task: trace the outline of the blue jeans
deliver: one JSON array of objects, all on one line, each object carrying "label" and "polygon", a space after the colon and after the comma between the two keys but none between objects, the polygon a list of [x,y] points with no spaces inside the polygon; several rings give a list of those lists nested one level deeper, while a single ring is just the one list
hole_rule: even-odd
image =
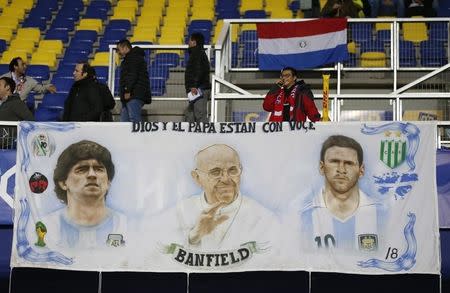
[{"label": "blue jeans", "polygon": [[141,111],[144,104],[144,102],[143,101],[139,99],[133,98],[126,103],[122,102],[122,107],[120,115],[120,121],[123,122],[141,122],[142,120]]}]

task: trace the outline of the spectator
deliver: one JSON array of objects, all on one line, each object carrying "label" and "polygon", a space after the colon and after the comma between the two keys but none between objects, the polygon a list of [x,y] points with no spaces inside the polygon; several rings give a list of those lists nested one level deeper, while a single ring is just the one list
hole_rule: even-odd
[{"label": "spectator", "polygon": [[103,105],[103,110],[100,116],[100,121],[105,122],[112,122],[113,120],[112,114],[111,112],[114,108],[116,103],[112,94],[108,86],[97,79],[95,70],[93,67],[89,66],[92,75],[95,82],[96,82],[100,97],[101,97]]},{"label": "spectator", "polygon": [[207,111],[207,102],[210,95],[210,66],[208,58],[204,50],[204,36],[200,33],[193,33],[190,37],[188,45],[189,58],[185,72],[185,83],[186,93],[190,94],[189,104],[185,112],[185,120],[189,122],[208,122]]},{"label": "spectator", "polygon": [[358,18],[359,16],[359,10],[357,5],[351,0],[328,0],[324,6],[320,14],[324,17],[343,17]]},{"label": "spectator", "polygon": [[29,121],[35,121],[33,115],[21,99],[18,93],[15,92],[16,85],[13,79],[9,77],[4,76],[0,78],[0,102],[1,100],[0,109],[0,121],[20,121],[24,120]]},{"label": "spectator", "polygon": [[390,17],[404,17],[405,10],[404,7],[404,1],[402,0],[372,0],[371,5],[372,3],[372,17],[381,17],[385,16]]},{"label": "spectator", "polygon": [[406,9],[406,17],[420,16],[427,17],[434,17],[436,16],[436,12],[434,8],[432,7],[436,4],[433,4],[434,0],[404,0],[404,2]]},{"label": "spectator", "polygon": [[85,62],[81,62],[76,65],[73,74],[75,81],[70,90],[68,97],[65,102],[64,106],[63,121],[100,121],[100,115],[103,109],[103,103],[98,90],[97,85],[92,75],[92,70],[89,64]]},{"label": "spectator", "polygon": [[144,104],[151,104],[151,95],[148,72],[143,49],[139,47],[132,47],[130,42],[126,38],[117,43],[117,50],[119,54],[123,59],[120,69],[119,93],[122,104],[121,115],[120,120],[123,122],[140,122],[142,119],[141,111]]},{"label": "spectator", "polygon": [[55,93],[57,90],[55,86],[51,84],[41,84],[33,78],[26,75],[26,69],[27,67],[26,62],[23,61],[21,57],[16,57],[11,60],[9,67],[9,72],[2,75],[1,77],[9,77],[13,79],[16,85],[15,93],[18,93],[23,101],[25,101],[31,91],[38,93],[44,93],[46,92]]},{"label": "spectator", "polygon": [[283,121],[306,121],[306,118],[314,122],[320,120],[320,115],[314,103],[314,98],[309,86],[305,84],[304,80],[297,81],[297,72],[294,68],[286,67],[282,70],[280,80],[272,88],[265,97],[263,104],[264,110],[271,112],[270,121],[280,122]]}]

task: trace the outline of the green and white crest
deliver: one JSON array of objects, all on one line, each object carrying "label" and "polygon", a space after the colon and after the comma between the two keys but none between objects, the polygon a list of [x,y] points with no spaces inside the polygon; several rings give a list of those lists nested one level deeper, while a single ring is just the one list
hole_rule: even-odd
[{"label": "green and white crest", "polygon": [[[393,169],[401,165],[405,161],[406,155],[406,141],[401,137],[400,133],[396,133],[386,132],[386,139],[381,141],[380,146],[380,159],[384,164]],[[391,134],[394,134],[392,138]]]}]

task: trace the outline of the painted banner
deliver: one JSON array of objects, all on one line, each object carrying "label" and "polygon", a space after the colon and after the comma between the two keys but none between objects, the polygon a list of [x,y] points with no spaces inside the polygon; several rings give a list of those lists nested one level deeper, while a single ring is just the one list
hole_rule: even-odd
[{"label": "painted banner", "polygon": [[313,68],[332,63],[341,62],[348,59],[347,38],[347,18],[323,18],[319,19],[296,22],[257,23],[258,47],[258,62],[260,70],[280,70],[286,66],[290,66],[298,69]]},{"label": "painted banner", "polygon": [[410,123],[280,123],[258,122],[236,123],[159,123],[155,122],[98,124],[94,123],[34,123],[22,122],[19,126],[16,181],[14,242],[11,261],[13,267],[39,267],[80,270],[176,272],[219,272],[259,270],[308,270],[372,274],[425,273],[438,274],[440,269],[435,167],[436,124],[432,122]]}]

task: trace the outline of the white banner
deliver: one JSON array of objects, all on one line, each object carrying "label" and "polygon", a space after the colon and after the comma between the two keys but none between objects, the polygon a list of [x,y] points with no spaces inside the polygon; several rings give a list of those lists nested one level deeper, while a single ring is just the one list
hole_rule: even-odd
[{"label": "white banner", "polygon": [[79,270],[172,272],[179,271],[192,272],[267,270],[300,270],[342,272],[368,274],[414,273],[439,274],[440,268],[435,169],[436,125],[431,122],[416,123],[400,122],[374,123],[230,123],[202,124],[176,123],[106,124],[84,123],[23,123],[19,127],[15,205],[15,222],[12,267],[41,267]]}]

